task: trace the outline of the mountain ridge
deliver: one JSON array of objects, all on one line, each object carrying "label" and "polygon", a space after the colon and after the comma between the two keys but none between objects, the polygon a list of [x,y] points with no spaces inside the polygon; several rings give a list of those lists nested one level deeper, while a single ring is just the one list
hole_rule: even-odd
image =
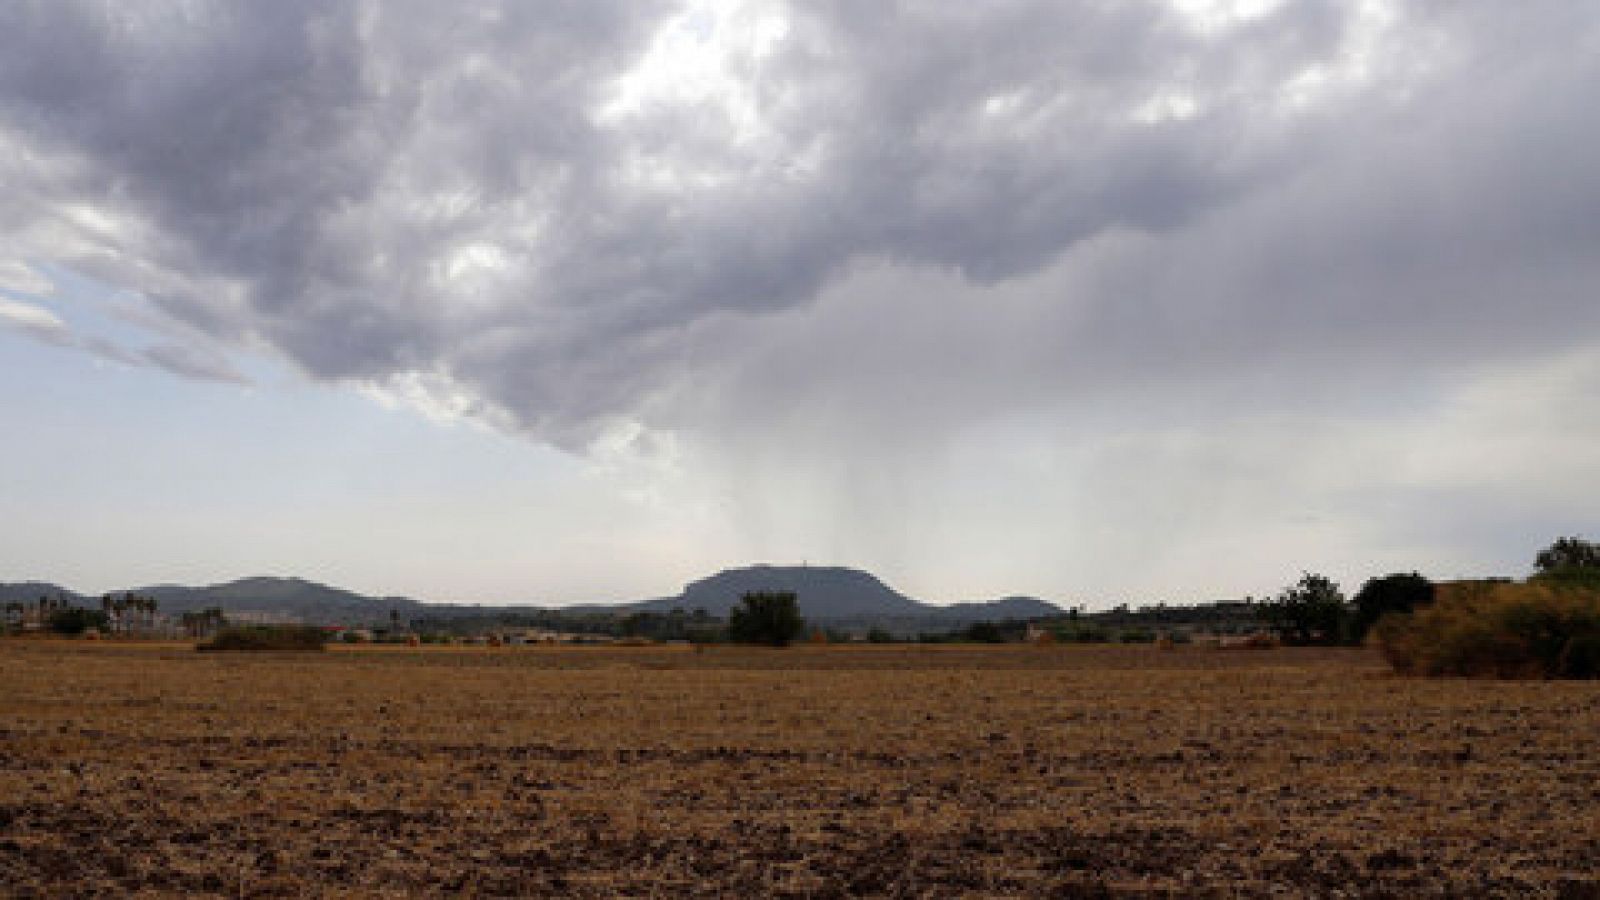
[{"label": "mountain ridge", "polygon": [[[793,591],[797,596],[803,617],[819,623],[923,622],[949,624],[1004,618],[1020,619],[1060,614],[1063,609],[1036,598],[1019,596],[942,606],[920,602],[895,590],[869,571],[839,566],[793,566],[759,564],[723,570],[688,583],[678,594],[641,601],[574,606],[434,604],[407,597],[366,595],[294,576],[250,576],[209,585],[158,584],[113,591],[155,597],[162,611],[175,614],[218,606],[226,612],[252,612],[294,616],[313,623],[382,623],[398,612],[402,620],[421,615],[533,611],[596,613],[662,612],[701,609],[715,616],[725,616],[745,593],[760,591]],[[64,596],[81,605],[97,605],[99,595],[86,595],[48,581],[0,582],[0,602],[33,602],[41,595]]]}]

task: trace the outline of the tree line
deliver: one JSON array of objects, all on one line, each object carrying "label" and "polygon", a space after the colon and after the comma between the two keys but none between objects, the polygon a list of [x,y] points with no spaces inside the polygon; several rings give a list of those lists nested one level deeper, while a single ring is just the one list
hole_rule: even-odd
[{"label": "tree line", "polygon": [[[1408,615],[1431,605],[1436,600],[1436,585],[1415,571],[1407,573],[1396,573],[1369,579],[1352,599],[1347,600],[1336,582],[1321,574],[1305,572],[1298,582],[1258,607],[1261,620],[1285,643],[1299,645],[1361,643],[1385,615]],[[1561,537],[1536,555],[1531,580],[1536,585],[1600,589],[1600,545],[1578,537]],[[1487,579],[1485,583],[1513,583],[1509,578]]]}]

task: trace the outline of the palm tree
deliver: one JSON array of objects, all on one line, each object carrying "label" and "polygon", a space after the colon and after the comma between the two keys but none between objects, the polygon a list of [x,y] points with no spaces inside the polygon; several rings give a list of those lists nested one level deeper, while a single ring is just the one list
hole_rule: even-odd
[{"label": "palm tree", "polygon": [[129,592],[126,596],[126,606],[130,614],[128,618],[128,629],[130,634],[137,634],[141,629],[143,605],[143,598],[139,595]]}]

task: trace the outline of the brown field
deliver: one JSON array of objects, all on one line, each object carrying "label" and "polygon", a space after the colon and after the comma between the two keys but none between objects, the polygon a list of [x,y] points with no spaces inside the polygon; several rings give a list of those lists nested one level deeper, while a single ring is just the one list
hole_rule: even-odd
[{"label": "brown field", "polygon": [[1365,650],[1234,651],[1108,647],[804,647],[787,650],[642,648],[340,648],[301,657],[198,654],[187,646],[0,640],[0,892],[7,896],[224,894],[231,896],[377,895],[722,896],[1600,896],[1600,683],[1431,681],[1394,678]]}]

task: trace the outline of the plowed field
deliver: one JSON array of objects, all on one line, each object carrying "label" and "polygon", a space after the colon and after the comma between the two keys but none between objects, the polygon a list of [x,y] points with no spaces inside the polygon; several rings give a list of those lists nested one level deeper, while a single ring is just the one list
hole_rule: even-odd
[{"label": "plowed field", "polygon": [[1394,678],[1366,651],[1025,647],[808,647],[785,650],[654,648],[340,648],[308,656],[199,654],[182,645],[0,641],[0,893],[7,896],[215,894],[233,896],[379,895],[688,896],[1600,896],[1600,683],[1429,681]]}]

